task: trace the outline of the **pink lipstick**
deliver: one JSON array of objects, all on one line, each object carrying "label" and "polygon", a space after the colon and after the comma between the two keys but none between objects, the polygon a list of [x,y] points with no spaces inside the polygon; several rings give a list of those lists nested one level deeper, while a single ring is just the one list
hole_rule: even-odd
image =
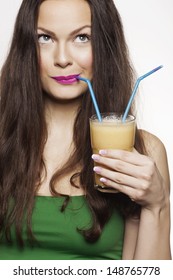
[{"label": "pink lipstick", "polygon": [[79,74],[75,75],[77,74],[74,75],[64,76],[50,77],[59,83],[62,84],[72,84],[76,82],[77,80],[77,76],[78,78]]}]

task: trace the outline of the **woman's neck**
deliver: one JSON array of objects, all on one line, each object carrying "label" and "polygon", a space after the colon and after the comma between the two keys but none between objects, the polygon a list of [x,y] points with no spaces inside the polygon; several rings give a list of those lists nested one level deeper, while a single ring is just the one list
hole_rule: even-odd
[{"label": "woman's neck", "polygon": [[[46,141],[43,154],[44,162],[46,169],[46,178],[43,173],[44,180],[37,194],[50,195],[50,191],[49,187],[50,181],[52,177],[56,170],[60,169],[68,160],[70,156],[73,152],[75,147],[73,141],[73,131],[74,123],[80,104],[80,100],[75,100],[72,102],[54,102],[47,98],[45,101],[45,113],[47,125],[48,135],[47,141]],[[76,188],[72,188],[69,182],[70,178],[77,170],[72,170],[70,174],[63,176],[60,181],[58,181],[57,191],[61,193],[71,194],[75,191],[75,193],[80,194],[84,192],[81,190],[74,191]]]},{"label": "woman's neck", "polygon": [[68,101],[55,101],[48,97],[46,97],[45,100],[45,112],[46,120],[48,128],[54,126],[60,128],[58,129],[64,128],[62,129],[69,127],[67,128],[73,127],[74,121],[75,119],[81,103],[81,99],[76,99]]},{"label": "woman's neck", "polygon": [[45,145],[44,152],[44,157],[46,162],[50,169],[61,166],[68,158],[70,154],[74,152],[73,133],[73,129],[76,116],[79,109],[80,104],[80,100],[74,100],[70,102],[56,102],[51,100],[47,98],[45,101],[45,113],[47,125],[48,137]]}]

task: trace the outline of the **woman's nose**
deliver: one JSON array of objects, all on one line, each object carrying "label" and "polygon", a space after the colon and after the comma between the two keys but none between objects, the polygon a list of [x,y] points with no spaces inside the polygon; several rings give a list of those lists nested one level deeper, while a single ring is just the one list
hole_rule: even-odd
[{"label": "woman's nose", "polygon": [[54,65],[63,68],[67,67],[67,66],[72,64],[72,59],[70,53],[68,49],[68,47],[63,44],[59,44],[56,49],[55,51],[54,58]]}]

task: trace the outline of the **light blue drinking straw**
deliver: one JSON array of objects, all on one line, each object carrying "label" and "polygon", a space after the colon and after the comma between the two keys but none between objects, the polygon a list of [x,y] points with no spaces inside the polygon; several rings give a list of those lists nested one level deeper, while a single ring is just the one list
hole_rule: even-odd
[{"label": "light blue drinking straw", "polygon": [[137,91],[139,84],[141,81],[142,80],[152,74],[157,71],[163,67],[163,65],[161,65],[156,68],[152,70],[138,78],[136,82],[130,98],[126,108],[125,112],[123,116],[122,120],[124,123],[126,119],[131,106],[133,100]]},{"label": "light blue drinking straw", "polygon": [[95,96],[90,80],[86,79],[87,78],[83,78],[79,76],[78,75],[77,79],[81,80],[87,83],[89,90],[93,103],[96,113],[97,117],[100,123],[101,121],[102,123],[102,119],[98,106]]}]

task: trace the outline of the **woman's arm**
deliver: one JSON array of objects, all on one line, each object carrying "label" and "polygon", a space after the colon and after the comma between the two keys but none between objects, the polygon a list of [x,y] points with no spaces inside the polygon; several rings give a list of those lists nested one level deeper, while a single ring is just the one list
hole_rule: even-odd
[{"label": "woman's arm", "polygon": [[[156,175],[158,180],[158,189],[160,184],[163,186],[159,193],[156,189],[155,196],[160,194],[160,203],[158,203],[156,198],[156,204],[154,201],[147,206],[143,207],[142,210],[139,225],[138,236],[136,244],[136,248],[134,254],[134,259],[171,259],[170,240],[170,203],[169,199],[170,191],[170,181],[168,167],[166,152],[164,146],[158,138],[146,132],[143,133],[146,146],[148,153],[153,160],[152,167],[158,174]],[[151,178],[148,182],[153,182]],[[150,176],[154,176],[154,172]]]},{"label": "woman's arm", "polygon": [[[138,153],[137,151],[131,152],[113,150],[101,151],[100,157],[96,157],[95,161],[105,166],[105,168],[96,168],[97,173],[102,176],[104,184],[112,187],[126,194],[142,206],[141,216],[139,221],[135,223],[133,219],[126,221],[126,228],[123,255],[123,259],[171,259],[170,246],[170,204],[169,200],[170,190],[169,191],[170,185],[169,175],[166,152],[164,147],[160,140],[153,135],[143,131],[144,139],[149,156],[145,156]],[[106,167],[110,168],[111,170],[107,169]]]},{"label": "woman's arm", "polygon": [[126,220],[125,227],[125,233],[124,237],[123,252],[122,259],[125,260],[132,260],[134,257],[137,240],[138,236],[139,224],[139,219],[136,219],[130,218]]}]

